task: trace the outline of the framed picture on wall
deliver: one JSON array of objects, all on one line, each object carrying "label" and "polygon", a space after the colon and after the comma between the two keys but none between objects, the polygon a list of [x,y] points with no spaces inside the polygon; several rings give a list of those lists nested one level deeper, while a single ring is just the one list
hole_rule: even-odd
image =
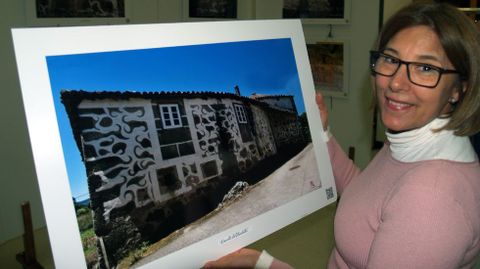
[{"label": "framed picture on wall", "polygon": [[263,18],[268,19],[278,18],[291,19],[301,19],[303,24],[347,24],[350,20],[351,0],[265,0],[263,1],[256,1],[256,13],[258,20]]},{"label": "framed picture on wall", "polygon": [[466,0],[460,1],[456,0],[434,0],[434,2],[441,3],[447,3],[458,8],[459,10],[463,12],[469,17],[476,23],[478,29],[480,30],[480,26],[478,22],[480,18],[480,2],[475,0]]},{"label": "framed picture on wall", "polygon": [[238,13],[238,5],[237,0],[183,0],[183,9],[184,19],[188,21],[215,20],[231,20],[239,18]]},{"label": "framed picture on wall", "polygon": [[94,25],[117,24],[123,24],[128,23],[131,10],[130,3],[131,0],[79,0],[75,1],[69,0],[25,0],[26,4],[27,26],[51,26]]},{"label": "framed picture on wall", "polygon": [[326,145],[320,137],[321,122],[314,98],[315,94],[301,22],[297,20],[273,20],[269,21],[242,21],[84,27],[56,27],[13,30],[13,38],[28,126],[42,202],[56,268],[134,267],[139,268],[199,268],[208,260],[214,259],[247,245],[335,201],[336,191]]},{"label": "framed picture on wall", "polygon": [[311,43],[307,44],[308,54],[312,71],[312,75],[316,91],[320,91],[325,95],[339,97],[348,97],[348,77],[349,73],[347,68],[348,64],[348,44],[344,41],[321,41],[319,42]]}]

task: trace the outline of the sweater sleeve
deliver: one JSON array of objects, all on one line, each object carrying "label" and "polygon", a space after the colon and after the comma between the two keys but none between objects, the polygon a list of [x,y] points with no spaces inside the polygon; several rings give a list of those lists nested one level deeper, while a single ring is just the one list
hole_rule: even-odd
[{"label": "sweater sleeve", "polygon": [[360,173],[360,169],[356,166],[352,160],[348,158],[348,157],[335,139],[331,136],[327,144],[328,149],[334,177],[337,190],[340,195],[347,185]]},{"label": "sweater sleeve", "polygon": [[[381,216],[381,222],[377,230],[370,250],[367,268],[411,268],[434,269],[461,268],[466,251],[471,246],[474,236],[471,222],[465,211],[451,191],[441,186],[442,171],[432,169],[423,171],[408,173],[406,182],[392,192],[390,198],[385,204]],[[445,180],[455,181],[454,177]]]}]

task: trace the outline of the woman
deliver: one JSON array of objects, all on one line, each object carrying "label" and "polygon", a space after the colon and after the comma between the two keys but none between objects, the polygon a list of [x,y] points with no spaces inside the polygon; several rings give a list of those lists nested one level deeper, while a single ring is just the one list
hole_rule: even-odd
[{"label": "woman", "polygon": [[[470,20],[455,8],[444,4],[412,4],[399,11],[385,24],[377,41],[376,50],[370,52],[372,77],[376,98],[382,121],[386,127],[388,141],[364,171],[360,171],[347,157],[332,137],[327,143],[338,191],[341,195],[335,218],[335,246],[328,264],[328,268],[420,268],[424,269],[459,268],[473,268],[480,251],[480,165],[468,137],[480,130],[480,40],[478,31]],[[205,268],[253,268],[257,264],[266,264],[262,268],[292,268],[286,264],[254,250],[244,249],[213,262],[207,263]],[[316,97],[324,125],[327,126],[327,112],[321,96]]]}]

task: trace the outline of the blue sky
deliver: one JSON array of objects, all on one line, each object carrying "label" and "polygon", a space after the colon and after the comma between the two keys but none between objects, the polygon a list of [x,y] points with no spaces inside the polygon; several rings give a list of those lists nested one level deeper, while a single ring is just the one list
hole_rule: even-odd
[{"label": "blue sky", "polygon": [[60,101],[60,91],[64,89],[94,91],[213,91],[233,93],[235,85],[239,85],[242,96],[248,96],[253,93],[262,94],[279,94],[294,95],[299,115],[305,111],[295,59],[290,39],[274,39],[270,40],[247,41],[211,44],[97,53],[51,56],[46,57],[56,111],[72,194],[79,201],[88,198],[85,169],[78,149],[74,141],[68,118],[63,105]]}]

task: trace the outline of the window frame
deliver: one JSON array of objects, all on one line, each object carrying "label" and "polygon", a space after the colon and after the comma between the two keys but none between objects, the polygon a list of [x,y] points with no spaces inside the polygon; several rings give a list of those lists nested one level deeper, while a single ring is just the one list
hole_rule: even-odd
[{"label": "window frame", "polygon": [[247,124],[248,123],[246,111],[245,107],[239,104],[234,104],[234,107],[235,113],[237,117],[238,123],[245,124]]},{"label": "window frame", "polygon": [[[171,129],[183,127],[182,120],[182,118],[178,104],[160,104],[159,107],[160,114],[162,122],[162,125],[164,129]],[[176,109],[178,117],[174,119],[174,113],[172,110],[172,108]],[[179,124],[175,124],[173,120],[178,119]],[[167,108],[168,111],[166,112],[163,111],[163,108]],[[169,115],[169,119],[167,119],[166,119],[165,115],[167,114]],[[168,120],[172,123],[168,124],[166,123],[167,120]]]}]

